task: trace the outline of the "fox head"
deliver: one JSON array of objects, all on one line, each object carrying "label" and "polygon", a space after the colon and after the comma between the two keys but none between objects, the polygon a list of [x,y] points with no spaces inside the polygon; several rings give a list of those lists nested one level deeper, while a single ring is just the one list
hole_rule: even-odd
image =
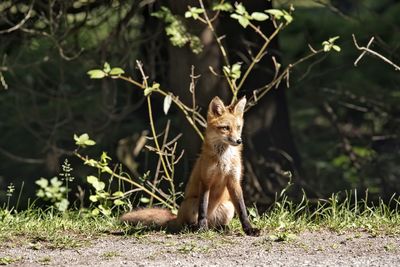
[{"label": "fox head", "polygon": [[229,106],[225,106],[219,97],[214,97],[209,105],[207,117],[207,141],[208,141],[214,144],[225,144],[235,146],[241,145],[242,141],[241,136],[243,124],[243,116],[244,110],[246,103],[246,97],[241,98],[238,102]]}]

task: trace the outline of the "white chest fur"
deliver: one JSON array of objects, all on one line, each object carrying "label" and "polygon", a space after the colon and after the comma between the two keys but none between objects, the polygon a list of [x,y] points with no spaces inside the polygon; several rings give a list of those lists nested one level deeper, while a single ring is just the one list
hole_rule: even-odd
[{"label": "white chest fur", "polygon": [[237,147],[228,146],[223,149],[220,148],[218,152],[219,152],[219,156],[217,164],[217,169],[218,169],[225,175],[233,175],[236,179],[240,179],[241,172],[240,159],[240,153]]}]

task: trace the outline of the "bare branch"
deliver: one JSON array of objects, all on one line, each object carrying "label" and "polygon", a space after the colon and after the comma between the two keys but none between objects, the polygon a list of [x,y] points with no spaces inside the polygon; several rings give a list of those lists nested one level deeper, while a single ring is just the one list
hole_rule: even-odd
[{"label": "bare branch", "polygon": [[360,45],[358,44],[354,34],[352,34],[353,40],[354,43],[357,49],[363,51],[359,57],[358,57],[354,63],[354,66],[357,66],[358,63],[361,59],[366,53],[369,53],[376,56],[385,62],[391,65],[395,68],[396,71],[400,71],[400,66],[398,65],[397,65],[382,55],[375,51],[369,48],[372,43],[374,39],[374,37],[371,38],[366,47],[362,46],[358,46]]},{"label": "bare branch", "polygon": [[33,0],[25,17],[17,24],[10,28],[4,30],[0,30],[0,34],[9,33],[10,33],[17,30],[23,26],[31,17],[34,3],[35,1]]},{"label": "bare branch", "polygon": [[27,158],[19,156],[16,155],[0,147],[0,153],[9,158],[15,161],[24,163],[33,164],[44,164],[45,162],[45,160],[43,159],[39,159]]}]

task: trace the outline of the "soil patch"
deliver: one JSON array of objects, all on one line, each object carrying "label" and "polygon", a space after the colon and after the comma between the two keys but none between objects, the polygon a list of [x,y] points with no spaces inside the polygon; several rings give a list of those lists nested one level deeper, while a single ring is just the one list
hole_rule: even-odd
[{"label": "soil patch", "polygon": [[208,236],[192,234],[172,235],[161,233],[151,233],[140,237],[103,235],[95,239],[90,239],[82,246],[76,248],[60,249],[50,248],[44,244],[24,244],[20,245],[4,244],[0,249],[0,263],[7,264],[11,266],[161,266],[400,266],[400,236],[377,236],[362,232],[348,232],[340,234],[327,231],[318,231],[316,232],[305,232],[284,237],[279,237],[266,233],[259,237],[254,237],[231,235],[212,235]]}]

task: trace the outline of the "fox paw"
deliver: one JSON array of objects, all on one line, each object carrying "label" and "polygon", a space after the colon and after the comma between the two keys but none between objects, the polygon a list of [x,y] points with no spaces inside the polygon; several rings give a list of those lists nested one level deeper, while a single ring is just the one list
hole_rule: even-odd
[{"label": "fox paw", "polygon": [[204,231],[208,230],[208,223],[207,219],[202,219],[200,220],[199,221],[197,226],[197,230],[200,231]]},{"label": "fox paw", "polygon": [[261,229],[251,227],[243,229],[246,235],[253,236],[259,236],[260,234],[260,230]]}]

